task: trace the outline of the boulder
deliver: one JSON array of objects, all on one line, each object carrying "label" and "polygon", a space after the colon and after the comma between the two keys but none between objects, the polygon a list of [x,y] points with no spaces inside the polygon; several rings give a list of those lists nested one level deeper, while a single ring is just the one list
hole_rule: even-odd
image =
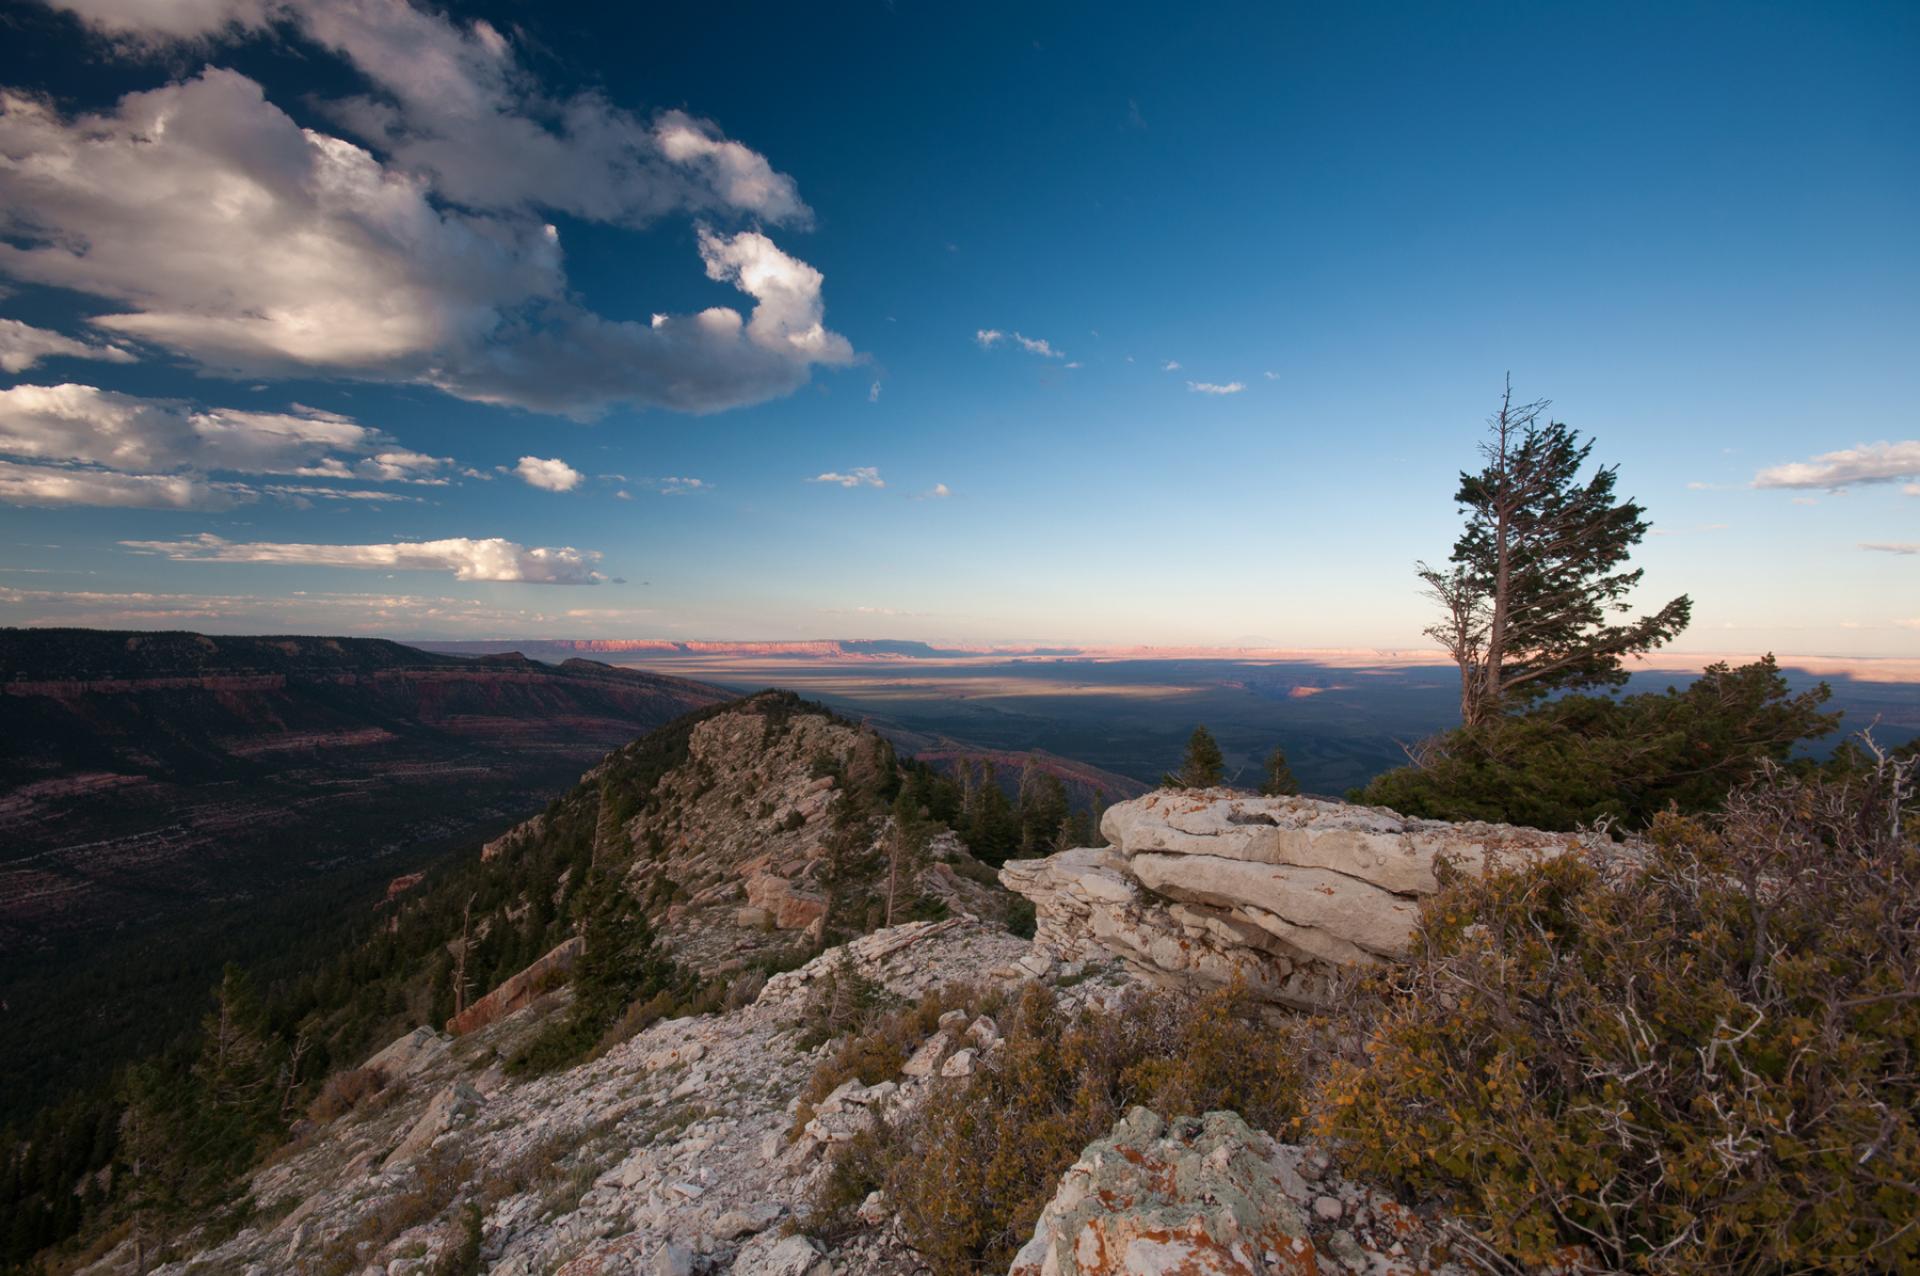
[{"label": "boulder", "polygon": [[1251,1128],[1235,1113],[1219,1112],[1167,1122],[1145,1108],[1135,1108],[1104,1138],[1093,1142],[1066,1173],[1011,1267],[1009,1276],[1246,1276],[1357,1270],[1387,1276],[1466,1276],[1450,1262],[1435,1266],[1425,1257],[1437,1236],[1417,1217],[1385,1198],[1363,1193],[1375,1230],[1327,1230],[1332,1220],[1315,1203],[1330,1196],[1325,1185],[1310,1185],[1298,1170],[1304,1153]]},{"label": "boulder", "polygon": [[1042,859],[1007,862],[1000,874],[1003,884],[1035,901],[1034,963],[1119,958],[1137,973],[1162,982],[1216,984],[1236,982],[1277,1003],[1305,1009],[1326,1004],[1341,970],[1405,956],[1418,918],[1419,900],[1438,889],[1438,866],[1443,859],[1467,871],[1483,871],[1488,864],[1563,854],[1579,846],[1577,837],[1503,825],[1415,820],[1386,810],[1303,798],[1264,798],[1214,790],[1165,790],[1109,808],[1101,822],[1110,847],[1073,849]]},{"label": "boulder", "polygon": [[824,897],[798,889],[788,879],[769,872],[759,872],[747,881],[746,889],[749,906],[763,911],[771,917],[774,926],[781,930],[804,930],[825,915],[827,906]]},{"label": "boulder", "polygon": [[391,1171],[409,1162],[429,1148],[443,1134],[466,1122],[487,1100],[464,1081],[457,1081],[438,1093],[428,1104],[425,1110],[382,1164],[382,1172]]},{"label": "boulder", "polygon": [[378,1071],[387,1084],[392,1084],[426,1067],[446,1054],[451,1040],[427,1026],[420,1026],[401,1036],[367,1060],[363,1067]]},{"label": "boulder", "polygon": [[831,1264],[810,1239],[800,1233],[779,1237],[763,1232],[742,1246],[729,1270],[733,1276],[829,1276]]},{"label": "boulder", "polygon": [[584,937],[574,936],[554,948],[447,1021],[448,1033],[458,1036],[474,1031],[528,1005],[542,993],[564,979],[584,949]]}]

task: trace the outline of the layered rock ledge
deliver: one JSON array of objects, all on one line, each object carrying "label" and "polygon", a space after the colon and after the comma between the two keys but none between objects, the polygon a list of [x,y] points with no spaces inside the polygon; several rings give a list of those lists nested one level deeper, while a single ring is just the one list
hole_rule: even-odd
[{"label": "layered rock ledge", "polygon": [[1438,890],[1437,865],[1444,859],[1463,871],[1482,872],[1489,864],[1560,855],[1578,846],[1579,837],[1505,825],[1410,819],[1388,810],[1305,798],[1265,798],[1212,789],[1161,791],[1108,808],[1100,826],[1111,846],[1068,850],[1043,859],[1008,861],[1000,881],[1036,904],[1035,956],[1053,960],[1121,959],[1137,972],[1160,982],[1242,983],[1256,994],[1283,1005],[1309,1009],[1328,1003],[1339,971],[1405,956],[1417,921],[1420,898]]}]

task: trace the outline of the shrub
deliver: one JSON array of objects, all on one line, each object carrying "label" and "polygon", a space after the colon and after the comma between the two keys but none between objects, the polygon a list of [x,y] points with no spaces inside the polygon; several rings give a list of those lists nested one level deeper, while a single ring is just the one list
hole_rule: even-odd
[{"label": "shrub", "polygon": [[1342,1140],[1353,1170],[1448,1196],[1498,1250],[1523,1263],[1543,1261],[1562,1243],[1581,1242],[1628,1270],[1668,1273],[1893,1272],[1920,1268],[1920,850],[1910,801],[1913,765],[1884,760],[1869,774],[1827,784],[1773,774],[1732,796],[1721,818],[1661,817],[1643,860],[1571,858],[1449,882],[1426,903],[1413,961],[1389,974],[1361,1059],[1335,1063],[1323,1094],[1323,1131]]},{"label": "shrub", "polygon": [[[886,1012],[883,987],[860,976],[847,962],[828,972],[829,987],[822,990],[809,1014],[821,1041],[850,1028],[852,1032],[832,1054],[818,1066],[802,1093],[790,1137],[796,1137],[813,1116],[816,1105],[839,1086],[852,1078],[870,1086],[895,1077],[916,1048],[937,1029],[940,1016],[957,1008],[973,1014],[994,1014],[1001,1005],[1000,993],[984,994],[969,984],[950,984],[929,992],[912,1005]],[[847,989],[857,989],[848,1004],[857,1007],[841,1029],[829,1031],[834,1011],[819,1009],[843,1000]]]},{"label": "shrub", "polygon": [[1717,663],[1685,689],[1616,698],[1580,695],[1562,697],[1525,714],[1496,718],[1433,738],[1416,750],[1416,764],[1385,773],[1352,794],[1354,800],[1429,819],[1502,821],[1561,831],[1605,819],[1642,829],[1670,805],[1690,814],[1717,809],[1729,791],[1748,782],[1766,762],[1784,762],[1795,745],[1833,731],[1838,716],[1820,712],[1830,693],[1825,685],[1791,696],[1772,656],[1737,669]]},{"label": "shrub", "polygon": [[329,1076],[308,1108],[308,1118],[317,1123],[328,1123],[359,1107],[386,1087],[386,1078],[377,1068],[363,1067],[335,1073]]},{"label": "shrub", "polygon": [[1263,1021],[1254,1005],[1235,990],[1200,996],[1137,993],[1117,1009],[1067,1015],[1046,988],[1031,984],[1002,1020],[1007,1043],[953,1093],[932,1099],[896,1128],[882,1127],[847,1144],[823,1178],[810,1225],[832,1230],[835,1211],[844,1212],[881,1186],[894,1202],[902,1232],[938,1276],[1004,1269],[1054,1192],[1060,1175],[1133,1104],[1143,1104],[1167,1114],[1191,1114],[1228,1107],[1266,1128],[1290,1127],[1300,1118],[1301,1052],[1287,1048],[1305,1022],[1279,1030]]}]

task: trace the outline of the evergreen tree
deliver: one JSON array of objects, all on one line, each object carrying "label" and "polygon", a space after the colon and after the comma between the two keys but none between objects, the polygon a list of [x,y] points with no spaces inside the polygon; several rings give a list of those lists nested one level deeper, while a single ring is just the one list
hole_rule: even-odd
[{"label": "evergreen tree", "polygon": [[1204,725],[1198,725],[1190,736],[1180,770],[1163,777],[1163,784],[1169,787],[1188,788],[1203,788],[1216,786],[1222,783],[1224,776],[1224,757],[1212,734]]},{"label": "evergreen tree", "polygon": [[1625,600],[1644,573],[1624,568],[1631,550],[1649,530],[1641,505],[1615,498],[1617,467],[1601,467],[1584,481],[1579,477],[1594,445],[1561,422],[1540,423],[1548,402],[1513,404],[1510,380],[1481,449],[1487,464],[1479,474],[1463,472],[1455,499],[1467,518],[1446,570],[1418,564],[1419,575],[1445,614],[1427,633],[1444,645],[1460,669],[1462,723],[1468,727],[1559,690],[1624,683],[1623,659],[1661,646],[1686,628],[1691,601],[1683,594],[1653,613],[1625,623],[1609,623],[1608,617],[1629,611]]},{"label": "evergreen tree", "polygon": [[218,1112],[235,1119],[243,1128],[265,1128],[278,1108],[279,1051],[266,1032],[264,1010],[247,974],[230,962],[216,988],[214,1009],[203,1019],[201,1050],[193,1071],[207,1103]]},{"label": "evergreen tree", "polygon": [[1265,763],[1266,777],[1261,789],[1262,794],[1269,796],[1286,796],[1297,795],[1301,790],[1282,748],[1276,747],[1268,756]]},{"label": "evergreen tree", "polygon": [[887,836],[886,925],[893,926],[913,901],[918,874],[925,862],[927,850],[935,830],[924,809],[914,804],[911,789],[904,786],[895,801]]}]

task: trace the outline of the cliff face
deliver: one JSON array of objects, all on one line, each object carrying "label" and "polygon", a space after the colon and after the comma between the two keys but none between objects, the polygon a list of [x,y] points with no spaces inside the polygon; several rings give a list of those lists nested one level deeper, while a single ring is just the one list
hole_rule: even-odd
[{"label": "cliff face", "polygon": [[7,630],[0,636],[0,862],[0,953],[25,950],[71,935],[152,921],[204,901],[284,889],[304,874],[347,857],[380,858],[418,846],[440,845],[531,806],[607,750],[686,711],[727,698],[714,687],[578,661],[555,667],[506,656],[470,662],[378,640],[306,638],[240,639],[199,635]]},{"label": "cliff face", "polygon": [[1339,971],[1405,955],[1422,897],[1436,891],[1439,860],[1476,872],[1489,862],[1561,854],[1578,845],[1578,837],[1502,825],[1414,820],[1386,810],[1303,798],[1257,798],[1222,790],[1166,790],[1108,808],[1101,825],[1110,847],[1071,850],[1043,859],[1010,862],[1001,869],[1002,883],[1035,901],[1035,954],[1044,959],[1120,958],[1149,979],[1221,985],[1237,980],[1278,1004],[1311,1009],[1328,1003]]},{"label": "cliff face", "polygon": [[[892,821],[873,791],[897,764],[890,745],[872,732],[784,695],[756,696],[690,726],[681,752],[662,758],[647,741],[610,755],[560,801],[566,813],[591,817],[596,863],[620,865],[628,891],[646,903],[655,929],[678,961],[704,974],[726,973],[754,960],[821,943],[827,933],[854,934],[886,924]],[[894,921],[904,921],[914,909],[1003,918],[1008,898],[954,836],[943,832],[892,875]],[[487,846],[485,854],[495,859],[532,853],[554,834],[544,813]]]}]

